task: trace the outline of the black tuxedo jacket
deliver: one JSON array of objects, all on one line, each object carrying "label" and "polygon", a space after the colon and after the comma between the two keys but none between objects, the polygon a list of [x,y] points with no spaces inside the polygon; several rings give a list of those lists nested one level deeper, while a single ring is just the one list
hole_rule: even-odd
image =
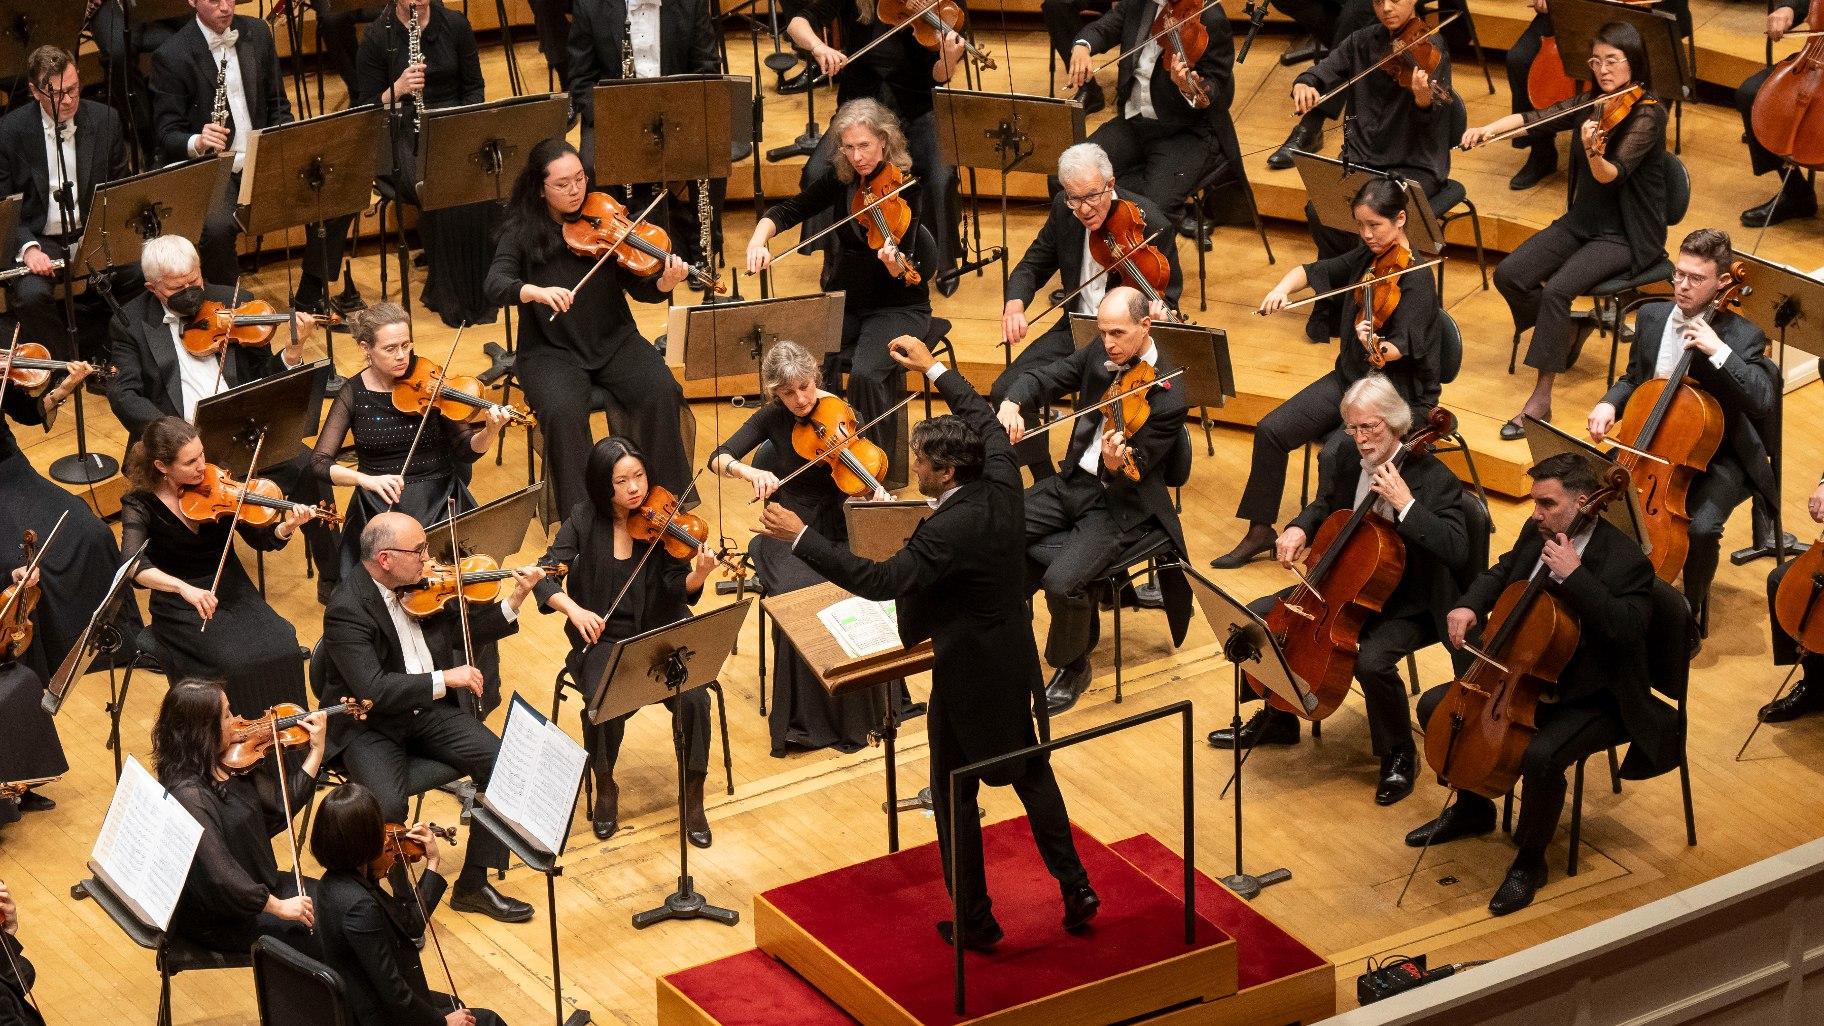
[{"label": "black tuxedo jacket", "polygon": [[[21,216],[4,254],[4,262],[10,266],[22,246],[41,239],[53,202],[50,184],[51,176],[41,109],[33,102],[0,118],[0,195],[22,194]],[[74,118],[78,209],[86,219],[96,186],[126,176],[129,156],[117,113],[104,104],[83,99]]]},{"label": "black tuxedo jacket", "polygon": [[[1085,227],[1067,206],[1062,190],[1053,196],[1049,215],[1029,248],[1009,276],[1005,298],[1030,305],[1041,287],[1055,274],[1061,275],[1061,284],[1067,291],[1080,285],[1084,276]],[[1171,269],[1169,281],[1162,295],[1169,307],[1177,308],[1183,284],[1176,244],[1169,230],[1155,244],[1163,253]],[[1152,200],[1117,186],[1116,197],[1136,202],[1144,217],[1148,233],[1171,224]]]},{"label": "black tuxedo jacket", "polygon": [[[150,422],[161,416],[182,416],[183,408],[181,378],[178,367],[178,346],[164,320],[165,310],[160,300],[148,291],[122,306],[121,313],[110,320],[111,359],[117,371],[108,388],[109,404],[129,434],[129,444],[136,440]],[[271,347],[228,346],[222,373],[227,387],[244,385],[285,369],[281,358]],[[236,294],[228,287],[205,284],[205,300],[234,303]],[[243,291],[241,301],[252,297]]]},{"label": "black tuxedo jacket", "polygon": [[[1713,315],[1711,326],[1731,351],[1721,368],[1713,366],[1702,352],[1693,353],[1689,374],[1699,388],[1720,402],[1725,416],[1725,436],[1714,459],[1732,459],[1742,468],[1752,489],[1765,499],[1774,500],[1776,488],[1768,450],[1778,442],[1777,423],[1772,415],[1777,408],[1781,377],[1777,367],[1765,354],[1767,338],[1760,328],[1748,319],[1724,310]],[[1670,302],[1654,302],[1640,308],[1626,370],[1603,397],[1621,414],[1640,384],[1653,379],[1666,323],[1673,306]]]},{"label": "black tuxedo jacket", "polygon": [[[150,79],[155,129],[164,161],[189,160],[188,146],[190,137],[197,134],[213,113],[218,64],[209,49],[199,23],[191,17],[153,55]],[[237,14],[230,28],[241,33],[235,47],[251,124],[244,127],[249,131],[290,123],[293,119],[285,91],[271,31],[262,19]]]},{"label": "black tuxedo jacket", "polygon": [[[1631,742],[1621,774],[1635,780],[1671,770],[1678,762],[1677,712],[1651,691],[1646,648],[1656,575],[1639,545],[1605,520],[1599,520],[1583,553],[1581,566],[1564,580],[1547,586],[1564,603],[1582,626],[1578,647],[1560,676],[1555,695],[1565,703],[1601,701],[1606,693],[1615,702]],[[1508,585],[1529,580],[1545,543],[1529,519],[1514,547],[1473,581],[1459,605],[1474,610],[1485,628],[1487,615]]]},{"label": "black tuxedo jacket", "polygon": [[[573,108],[580,111],[584,128],[583,147],[593,164],[593,90],[600,81],[622,79],[623,45],[629,16],[625,0],[575,0],[568,43],[570,85]],[[662,75],[719,75],[722,70],[718,38],[707,0],[662,0],[660,11],[660,70]]]},{"label": "black tuxedo jacket", "polygon": [[[915,529],[906,546],[884,563],[865,560],[838,543],[807,529],[793,552],[828,579],[864,598],[896,601],[900,638],[907,647],[930,639],[935,656],[929,715],[946,719],[964,751],[953,757],[957,764],[971,763],[1036,743],[1030,704],[1042,681],[1021,568],[1025,560],[1024,496],[1020,462],[988,405],[960,373],[952,370],[941,375],[935,386],[952,410],[982,436],[987,453],[982,476],[962,486]],[[1022,769],[1016,765],[985,779],[992,784],[1008,784]]]},{"label": "black tuxedo jacket", "polygon": [[[332,717],[332,746],[338,750],[359,729],[376,729],[386,732],[400,721],[442,705],[474,714],[478,699],[469,690],[449,687],[441,700],[432,698],[432,673],[406,673],[402,644],[376,583],[364,569],[341,580],[325,608],[322,642],[327,658],[325,680],[320,683],[320,703],[326,707],[347,696],[375,703],[364,721],[351,722],[349,717]],[[465,663],[458,613],[453,605],[419,622],[437,669],[455,668]],[[476,649],[518,632],[517,620],[508,621],[497,603],[471,605],[469,615],[471,639]]]},{"label": "black tuxedo jacket", "polygon": [[[1232,29],[1220,5],[1213,5],[1200,16],[1209,38],[1209,46],[1192,68],[1201,78],[1212,99],[1210,106],[1196,110],[1183,96],[1167,71],[1165,55],[1171,51],[1167,43],[1150,78],[1150,94],[1154,110],[1162,125],[1190,129],[1206,136],[1219,131],[1219,127],[1227,124],[1234,91]],[[1089,44],[1092,54],[1114,49],[1121,53],[1135,48],[1151,33],[1151,25],[1158,10],[1157,0],[1119,0],[1107,13],[1078,33],[1077,38]],[[1115,112],[1122,117],[1134,83],[1139,56],[1137,52],[1120,61]]]},{"label": "black tuxedo jacket", "polygon": [[[411,901],[395,899],[373,884],[345,871],[327,872],[318,883],[315,899],[317,935],[323,948],[323,961],[340,975],[353,1026],[444,1026],[449,1009],[433,1002],[415,940],[425,931],[417,909]],[[439,874],[426,871],[418,878],[417,891],[426,911],[434,911],[446,890],[446,882]]]}]

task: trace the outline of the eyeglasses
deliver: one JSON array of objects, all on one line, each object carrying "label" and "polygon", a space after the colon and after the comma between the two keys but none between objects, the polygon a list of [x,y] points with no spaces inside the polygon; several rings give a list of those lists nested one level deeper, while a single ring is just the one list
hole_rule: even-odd
[{"label": "eyeglasses", "polygon": [[854,144],[840,144],[838,147],[839,151],[846,155],[856,155],[867,151],[877,146],[877,143],[871,141]]},{"label": "eyeglasses", "polygon": [[429,559],[429,553],[428,541],[413,549],[391,548],[383,549],[384,552],[407,554],[416,556],[421,559]]},{"label": "eyeglasses", "polygon": [[400,356],[410,353],[414,347],[410,342],[387,346],[372,346],[373,351],[389,356]]},{"label": "eyeglasses", "polygon": [[1712,280],[1712,276],[1705,274],[1688,274],[1684,272],[1675,270],[1671,279],[1675,285],[1682,284],[1702,285]]},{"label": "eyeglasses", "polygon": [[1105,187],[1092,193],[1082,196],[1073,196],[1066,194],[1065,201],[1067,208],[1073,211],[1081,210],[1085,205],[1091,204],[1112,191],[1112,187]]},{"label": "eyeglasses", "polygon": [[568,178],[559,180],[549,180],[546,185],[560,191],[569,191],[586,188],[588,181],[587,172],[580,172]]},{"label": "eyeglasses", "polygon": [[1592,57],[1587,60],[1587,65],[1593,70],[1608,70],[1628,63],[1627,58],[1623,56],[1617,56],[1606,58],[1600,58]]},{"label": "eyeglasses", "polygon": [[1385,419],[1377,419],[1373,421],[1359,424],[1346,424],[1343,429],[1350,434],[1357,437],[1371,435],[1378,432],[1384,428],[1386,424]]}]

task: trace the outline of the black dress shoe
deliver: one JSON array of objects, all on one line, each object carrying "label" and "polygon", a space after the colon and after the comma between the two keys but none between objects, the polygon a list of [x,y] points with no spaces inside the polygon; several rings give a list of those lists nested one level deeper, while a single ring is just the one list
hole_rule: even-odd
[{"label": "black dress shoe", "polygon": [[1273,553],[1276,537],[1271,525],[1250,525],[1248,531],[1229,552],[1212,560],[1210,565],[1215,569],[1227,570],[1239,568],[1259,557]]},{"label": "black dress shoe", "polygon": [[533,918],[534,910],[530,904],[505,896],[484,880],[481,884],[471,887],[464,887],[459,884],[452,897],[451,907],[458,912],[478,913],[504,923],[523,923]]},{"label": "black dress shoe", "polygon": [[1267,160],[1268,167],[1275,170],[1291,169],[1294,165],[1292,151],[1297,150],[1314,154],[1323,146],[1324,134],[1321,119],[1302,120],[1294,127],[1284,143]]},{"label": "black dress shoe", "polygon": [[1087,688],[1091,678],[1091,670],[1088,660],[1084,658],[1078,662],[1056,669],[1045,693],[1048,712],[1055,717],[1073,708]]},{"label": "black dress shoe", "polygon": [[706,774],[693,772],[686,775],[684,828],[690,845],[705,850],[711,846],[713,838],[704,807],[704,793]]},{"label": "black dress shoe", "polygon": [[1094,114],[1104,109],[1106,102],[1104,91],[1098,82],[1091,80],[1078,90],[1074,98],[1082,102],[1084,115]]},{"label": "black dress shoe", "polygon": [[[987,923],[969,928],[966,932],[964,946],[965,950],[983,953],[991,952],[1004,937],[1004,931],[992,917]],[[954,927],[952,921],[945,920],[936,923],[936,929],[940,937],[946,945],[954,945]]]},{"label": "black dress shoe", "polygon": [[1337,312],[1322,302],[1314,306],[1304,325],[1304,333],[1307,340],[1314,344],[1325,344],[1338,337],[1337,322]]},{"label": "black dress shoe", "polygon": [[805,92],[824,83],[824,78],[821,69],[814,61],[806,61],[804,69],[798,74],[782,81],[776,91],[780,94],[787,95]]},{"label": "black dress shoe", "polygon": [[1509,441],[1523,440],[1526,436],[1523,423],[1518,417],[1503,424],[1498,434],[1502,440]]},{"label": "black dress shoe", "polygon": [[618,828],[618,785],[611,780],[604,783],[598,778],[596,785],[595,801],[591,816],[593,833],[599,839],[606,839],[613,835]]},{"label": "black dress shoe", "polygon": [[26,790],[18,800],[18,807],[21,812],[45,812],[55,809],[57,804],[54,800],[34,790]]},{"label": "black dress shoe", "polygon": [[1179,226],[1178,234],[1183,237],[1194,242],[1197,247],[1205,252],[1209,252],[1213,249],[1212,232],[1212,226],[1207,223],[1200,224],[1195,217],[1187,216],[1183,223]]},{"label": "black dress shoe", "polygon": [[1520,910],[1531,904],[1538,889],[1547,882],[1549,872],[1541,858],[1534,864],[1524,864],[1517,860],[1509,870],[1505,878],[1488,903],[1489,912],[1495,916],[1504,916]]},{"label": "black dress shoe", "polygon": [[1380,780],[1375,795],[1375,802],[1382,806],[1389,806],[1400,801],[1409,795],[1414,789],[1416,753],[1413,748],[1407,747],[1390,754],[1382,760]]},{"label": "black dress shoe", "polygon": [[[1762,707],[1758,714],[1761,722],[1772,723],[1786,722],[1824,710],[1824,689],[1802,678],[1786,695]],[[22,799],[21,808],[29,810]]]},{"label": "black dress shoe", "polygon": [[1558,162],[1556,145],[1534,146],[1522,167],[1510,180],[1509,186],[1511,190],[1520,191],[1532,188],[1557,171]]},{"label": "black dress shoe", "polygon": [[1063,896],[1064,910],[1062,925],[1067,932],[1073,932],[1082,928],[1096,915],[1100,904],[1099,897],[1088,883],[1084,882],[1066,891]]},{"label": "black dress shoe", "polygon": [[[1800,190],[1784,189],[1769,200],[1755,207],[1742,211],[1740,218],[1742,224],[1747,227],[1758,228],[1778,224],[1790,219],[1814,217],[1818,212],[1817,201],[1808,183]],[[1802,183],[1803,178],[1794,178]]]},{"label": "black dress shoe", "polygon": [[1495,827],[1492,805],[1485,810],[1464,810],[1460,804],[1452,804],[1442,815],[1412,830],[1405,837],[1405,844],[1410,847],[1422,847],[1447,843],[1454,840],[1491,833]]},{"label": "black dress shoe", "polygon": [[[1287,746],[1296,745],[1300,739],[1300,728],[1298,718],[1291,714],[1264,707],[1245,723],[1240,731],[1240,747],[1245,749],[1261,745]],[[1210,732],[1206,739],[1212,747],[1225,750],[1237,747],[1235,731],[1229,727]]]}]

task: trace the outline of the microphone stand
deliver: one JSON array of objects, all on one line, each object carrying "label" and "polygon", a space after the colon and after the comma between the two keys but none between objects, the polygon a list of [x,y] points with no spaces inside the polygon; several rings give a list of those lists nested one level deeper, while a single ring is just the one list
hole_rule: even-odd
[{"label": "microphone stand", "polygon": [[[77,451],[54,461],[49,472],[53,479],[65,484],[90,486],[114,476],[119,470],[119,463],[111,457],[90,451],[87,444],[83,394],[86,386],[74,390]],[[55,128],[56,175],[60,185],[51,196],[61,212],[64,235],[68,235],[77,223],[75,183],[71,181],[63,146],[66,129],[74,127],[74,117],[68,123],[58,119]],[[75,311],[74,288],[77,277],[72,254],[66,253],[63,274],[63,307],[72,353],[81,358],[80,334]]]}]

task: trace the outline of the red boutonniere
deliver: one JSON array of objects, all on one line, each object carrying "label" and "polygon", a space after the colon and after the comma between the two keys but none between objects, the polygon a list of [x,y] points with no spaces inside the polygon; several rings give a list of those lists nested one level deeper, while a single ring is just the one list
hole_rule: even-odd
[{"label": "red boutonniere", "polygon": [[1156,382],[1155,389],[1162,391],[1169,392],[1172,387],[1172,381],[1168,379]]}]

